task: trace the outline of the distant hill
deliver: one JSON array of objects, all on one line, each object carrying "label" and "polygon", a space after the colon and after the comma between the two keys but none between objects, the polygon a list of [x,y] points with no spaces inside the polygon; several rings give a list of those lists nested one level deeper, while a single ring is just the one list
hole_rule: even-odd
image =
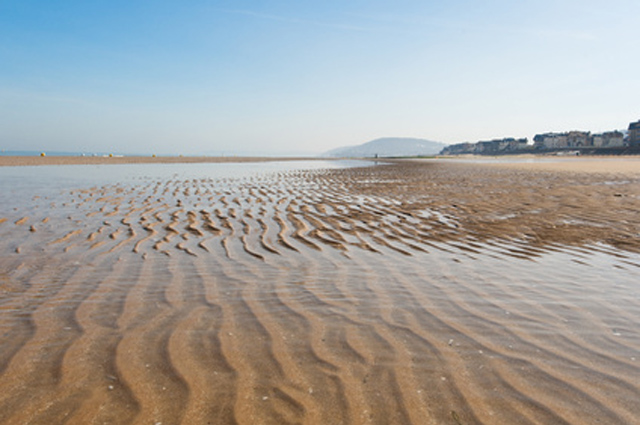
[{"label": "distant hill", "polygon": [[373,157],[377,155],[380,157],[405,156],[432,155],[436,155],[447,145],[444,143],[432,141],[424,139],[410,138],[381,138],[359,145],[339,148],[326,152],[323,156],[336,157]]}]

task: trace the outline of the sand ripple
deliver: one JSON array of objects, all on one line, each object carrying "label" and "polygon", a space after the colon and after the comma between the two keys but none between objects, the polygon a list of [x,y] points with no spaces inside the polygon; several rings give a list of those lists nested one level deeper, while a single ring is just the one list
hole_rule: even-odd
[{"label": "sand ripple", "polygon": [[637,296],[640,266],[640,181],[621,176],[521,171],[468,165],[404,163],[357,169],[301,171],[241,179],[174,179],[73,190],[55,199],[36,198],[23,209],[1,211],[0,242],[0,424],[57,423],[179,424],[235,423],[382,424],[634,424],[640,416],[640,300]]}]

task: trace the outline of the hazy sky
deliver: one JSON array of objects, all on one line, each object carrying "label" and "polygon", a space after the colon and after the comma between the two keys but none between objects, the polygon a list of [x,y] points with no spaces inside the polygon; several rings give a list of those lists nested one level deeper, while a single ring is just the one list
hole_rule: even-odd
[{"label": "hazy sky", "polygon": [[440,1],[418,0],[233,1],[0,0],[0,149],[171,154],[268,153],[320,152],[340,146],[358,144],[383,136],[417,137],[452,143],[509,136],[530,138],[538,132],[578,129],[597,131],[626,128],[629,122],[640,119],[640,0],[538,0]]}]

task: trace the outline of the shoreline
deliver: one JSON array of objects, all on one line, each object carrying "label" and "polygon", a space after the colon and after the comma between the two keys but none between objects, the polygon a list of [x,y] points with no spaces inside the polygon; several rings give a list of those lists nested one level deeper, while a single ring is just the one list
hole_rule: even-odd
[{"label": "shoreline", "polygon": [[559,172],[640,174],[640,156],[623,156],[593,157],[589,156],[571,157],[540,155],[512,155],[495,157],[477,156],[455,156],[429,158],[346,158],[302,157],[243,157],[163,156],[158,157],[144,156],[85,157],[79,156],[0,156],[0,167],[25,166],[78,165],[164,164],[240,163],[307,161],[323,161],[352,160],[373,161],[383,163],[402,163],[421,162],[466,164],[535,171]]},{"label": "shoreline", "polygon": [[179,164],[202,163],[231,163],[264,162],[301,161],[326,160],[326,158],[312,157],[225,157],[169,156],[165,157],[161,156],[154,157],[150,156],[118,156],[110,157],[98,156],[96,157],[90,156],[0,156],[0,166],[30,166],[53,165],[97,165],[120,164]]}]

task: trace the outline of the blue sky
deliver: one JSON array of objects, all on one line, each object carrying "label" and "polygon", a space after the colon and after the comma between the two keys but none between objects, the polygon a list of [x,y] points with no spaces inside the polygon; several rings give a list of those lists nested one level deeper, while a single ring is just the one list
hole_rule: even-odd
[{"label": "blue sky", "polygon": [[630,121],[640,120],[640,57],[638,53],[640,4],[637,0],[441,1],[189,1],[20,1],[0,1],[0,148],[7,150],[70,151],[175,154],[261,154],[316,153],[385,136],[419,137],[451,143],[509,136],[530,138],[538,132],[580,129],[598,131],[625,128]]}]

